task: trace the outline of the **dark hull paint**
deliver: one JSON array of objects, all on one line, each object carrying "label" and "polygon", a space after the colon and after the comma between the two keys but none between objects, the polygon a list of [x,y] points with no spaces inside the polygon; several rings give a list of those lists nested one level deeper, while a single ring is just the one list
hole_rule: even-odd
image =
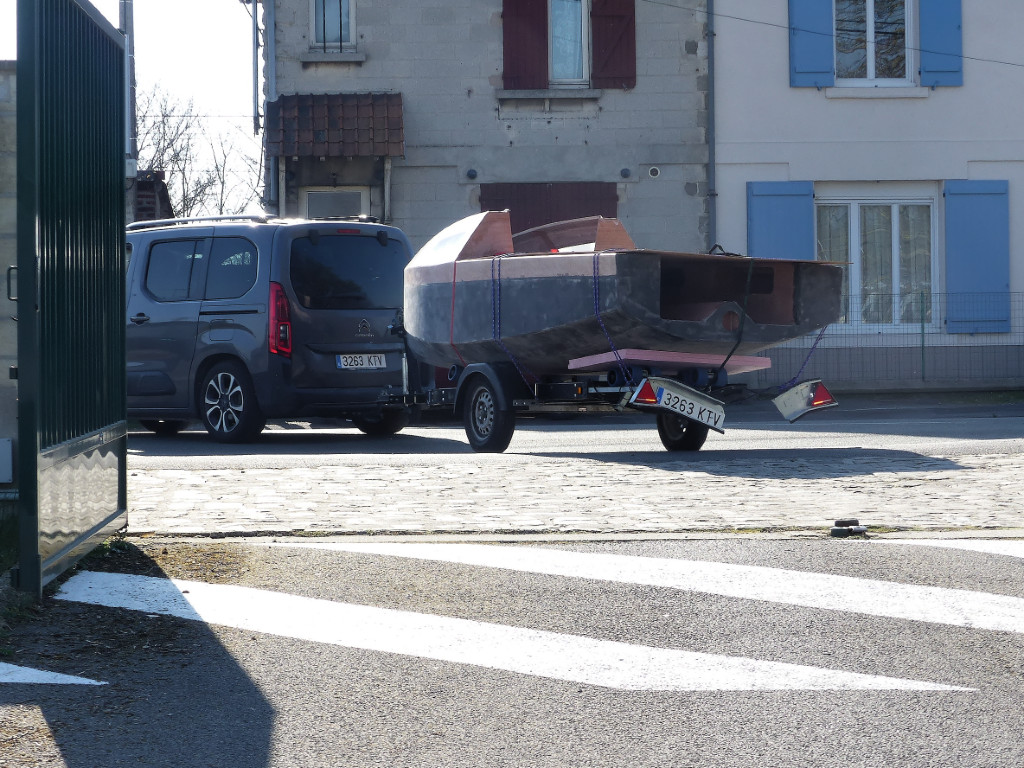
[{"label": "dark hull paint", "polygon": [[[735,348],[736,355],[748,355],[817,330],[839,317],[842,268],[817,262],[759,261],[733,257],[630,251],[601,255],[602,260],[614,258],[614,273],[596,279],[600,317],[595,310],[595,278],[591,275],[566,275],[547,277],[498,277],[494,268],[489,279],[459,279],[453,282],[425,282],[407,270],[406,323],[411,351],[423,362],[443,366],[515,361],[526,373],[540,375],[567,372],[569,360],[628,348],[726,355]],[[541,258],[593,259],[587,254],[549,254]],[[748,313],[741,322],[745,295]],[[748,282],[753,288],[746,297]]]}]

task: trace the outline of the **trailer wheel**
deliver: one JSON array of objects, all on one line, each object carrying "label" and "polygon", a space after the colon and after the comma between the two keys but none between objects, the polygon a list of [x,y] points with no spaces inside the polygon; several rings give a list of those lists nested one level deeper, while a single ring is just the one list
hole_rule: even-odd
[{"label": "trailer wheel", "polygon": [[494,385],[484,377],[478,377],[470,384],[464,403],[464,426],[470,444],[475,452],[499,453],[504,451],[509,444],[515,427],[515,416],[513,411],[501,407],[497,391]]},{"label": "trailer wheel", "polygon": [[691,420],[671,412],[664,411],[657,414],[657,425],[659,436],[666,449],[672,451],[697,451],[702,447],[707,437],[709,430],[708,426]]}]

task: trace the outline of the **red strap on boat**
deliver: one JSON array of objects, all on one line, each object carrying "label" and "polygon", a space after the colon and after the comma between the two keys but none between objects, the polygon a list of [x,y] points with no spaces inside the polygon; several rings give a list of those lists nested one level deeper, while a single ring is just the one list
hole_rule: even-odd
[{"label": "red strap on boat", "polygon": [[457,267],[458,261],[453,261],[453,272],[450,317],[450,334],[449,343],[464,368],[466,366],[466,362],[454,343],[454,323],[456,300],[456,287]]}]

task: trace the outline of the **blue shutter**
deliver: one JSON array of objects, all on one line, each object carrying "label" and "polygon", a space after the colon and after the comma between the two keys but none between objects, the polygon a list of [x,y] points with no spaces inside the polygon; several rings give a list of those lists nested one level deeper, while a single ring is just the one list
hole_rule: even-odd
[{"label": "blue shutter", "polygon": [[920,72],[921,86],[963,86],[962,19],[961,0],[920,0],[920,37],[921,59]]},{"label": "blue shutter", "polygon": [[946,181],[944,186],[947,307],[946,326],[949,333],[1004,333],[1010,331],[1009,208],[1007,181],[957,181]]},{"label": "blue shutter", "polygon": [[835,82],[833,20],[833,3],[829,0],[789,0],[789,29],[790,83],[792,87],[812,87],[819,88],[833,86]]},{"label": "blue shutter", "polygon": [[751,257],[810,260],[815,259],[813,183],[808,181],[787,182],[747,182],[747,255]]}]

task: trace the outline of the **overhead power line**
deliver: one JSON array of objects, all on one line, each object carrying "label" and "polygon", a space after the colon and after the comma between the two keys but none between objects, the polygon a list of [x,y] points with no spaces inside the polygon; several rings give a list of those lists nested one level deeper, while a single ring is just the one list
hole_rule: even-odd
[{"label": "overhead power line", "polygon": [[[735,15],[716,12],[712,15],[716,18],[723,18],[787,31],[791,29],[790,25],[753,19]],[[1018,68],[1024,68],[1024,63],[983,57],[970,56],[963,54],[955,54],[964,60],[1008,66]],[[707,16],[706,9],[696,8],[665,0],[642,0],[650,4],[660,5]],[[834,34],[830,32],[824,32],[796,27],[796,30],[804,33],[826,37],[835,38]],[[935,51],[918,47],[908,46],[911,51],[941,55],[955,55],[945,51]]]}]

